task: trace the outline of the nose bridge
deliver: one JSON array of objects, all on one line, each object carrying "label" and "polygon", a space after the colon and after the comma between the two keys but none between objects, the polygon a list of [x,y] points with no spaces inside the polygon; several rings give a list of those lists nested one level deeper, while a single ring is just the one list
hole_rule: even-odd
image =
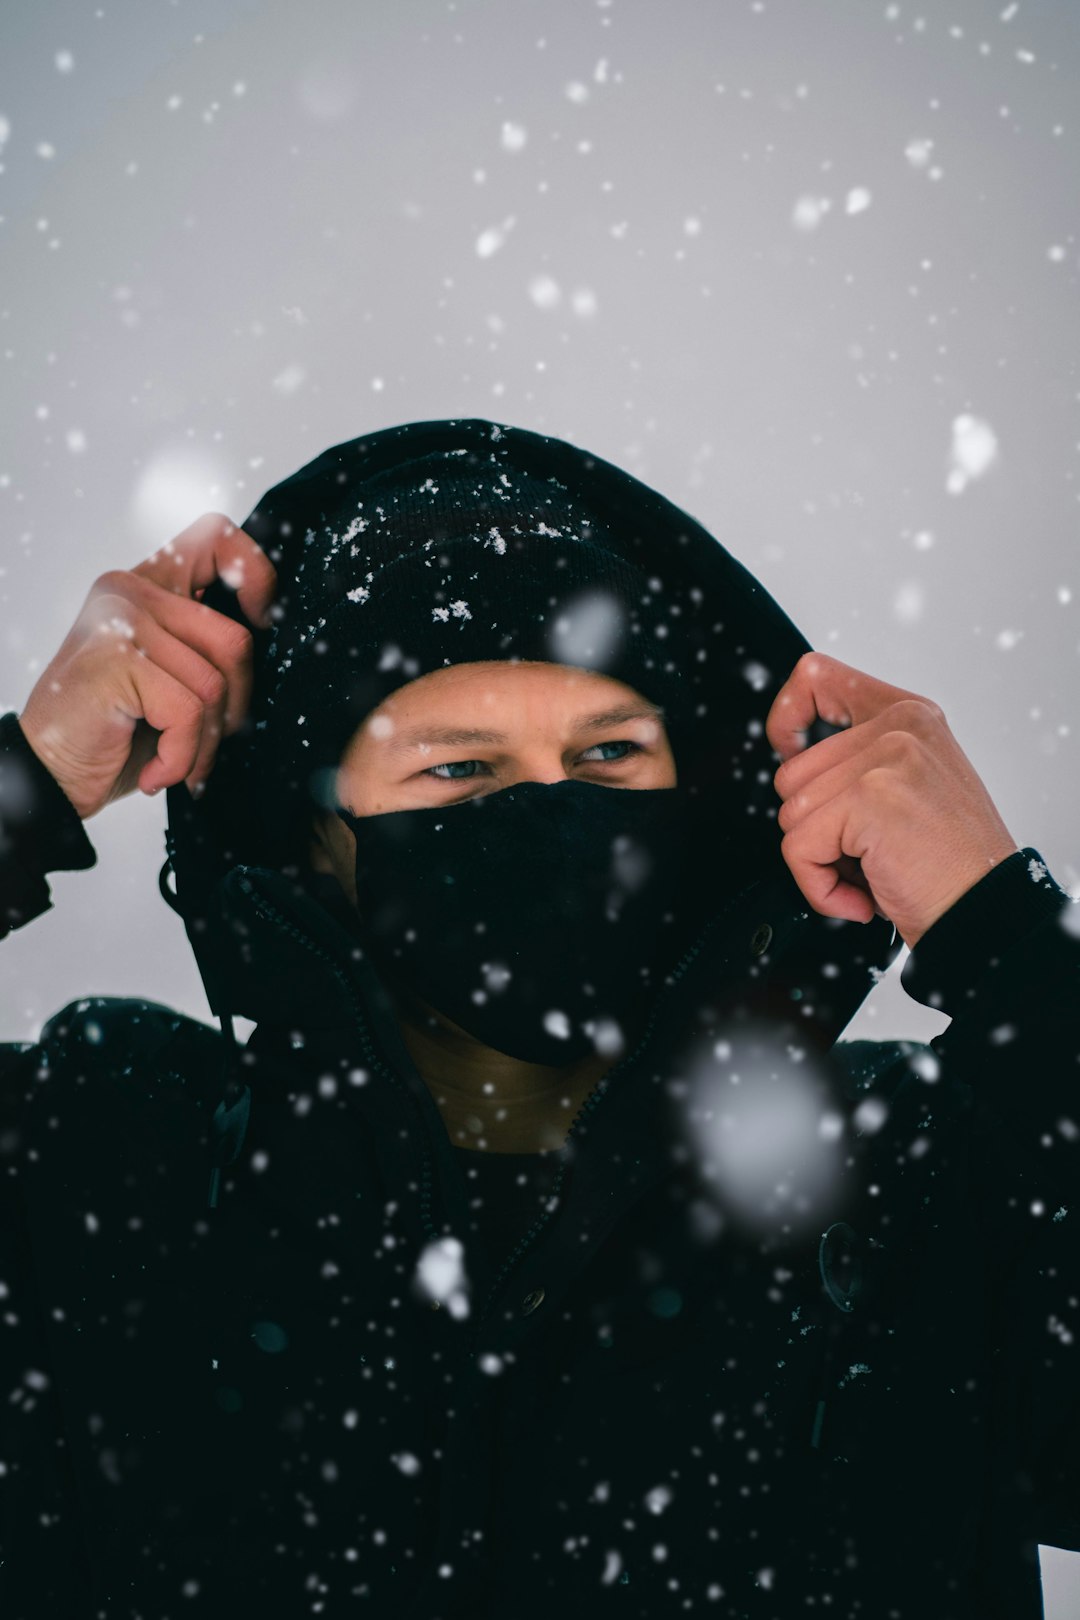
[{"label": "nose bridge", "polygon": [[551,785],[568,779],[569,774],[560,761],[553,761],[549,758],[537,758],[535,764],[523,760],[505,785],[509,786],[528,781]]},{"label": "nose bridge", "polygon": [[514,752],[513,770],[506,785],[515,785],[520,782],[530,781],[551,784],[568,779],[569,774],[563,756],[563,751],[556,736],[548,726],[537,725]]}]

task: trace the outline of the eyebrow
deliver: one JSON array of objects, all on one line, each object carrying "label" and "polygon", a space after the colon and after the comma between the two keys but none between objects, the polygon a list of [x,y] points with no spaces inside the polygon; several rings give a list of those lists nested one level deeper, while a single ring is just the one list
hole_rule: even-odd
[{"label": "eyebrow", "polygon": [[[507,742],[507,734],[492,730],[471,728],[418,726],[398,733],[388,744],[389,751],[395,754],[424,746],[467,746],[471,744],[498,744]],[[664,711],[660,706],[638,702],[597,713],[579,715],[572,722],[572,728],[577,731],[599,731],[637,719],[664,720]]]}]

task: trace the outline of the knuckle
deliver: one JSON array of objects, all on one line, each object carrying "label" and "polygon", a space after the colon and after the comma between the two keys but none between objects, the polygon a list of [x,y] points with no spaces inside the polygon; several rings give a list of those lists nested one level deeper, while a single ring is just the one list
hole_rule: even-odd
[{"label": "knuckle", "polygon": [[219,670],[213,669],[206,673],[201,683],[201,695],[205,705],[215,706],[223,700],[227,691],[227,682],[225,677]]},{"label": "knuckle", "polygon": [[118,593],[104,592],[93,598],[88,610],[87,618],[90,628],[101,635],[126,643],[135,640],[140,615],[129,598]]},{"label": "knuckle", "polygon": [[235,621],[226,619],[220,630],[220,639],[224,655],[234,662],[243,662],[251,657],[253,650],[253,636],[247,628]]},{"label": "knuckle", "polygon": [[232,539],[234,544],[239,531],[239,525],[230,517],[221,511],[213,511],[206,514],[200,521],[201,525],[200,540],[209,548],[222,539]]},{"label": "knuckle", "polygon": [[186,688],[177,696],[178,721],[186,728],[194,728],[201,726],[204,706],[197,696]]},{"label": "knuckle", "polygon": [[97,597],[110,596],[125,596],[133,590],[135,577],[128,571],[117,569],[110,569],[97,577],[92,588],[92,594]]},{"label": "knuckle", "polygon": [[907,727],[914,732],[923,734],[937,726],[944,717],[943,712],[937,704],[920,697],[914,697],[901,700],[892,707],[899,712],[896,717],[900,724]]},{"label": "knuckle", "polygon": [[[882,740],[891,759],[897,759],[903,762],[913,761],[922,751],[922,741],[915,731],[905,728],[897,728],[886,732]],[[875,771],[869,771],[867,775],[874,775]]]},{"label": "knuckle", "polygon": [[828,668],[839,663],[832,656],[812,648],[804,652],[797,661],[796,668],[804,670],[812,675],[819,668]]},{"label": "knuckle", "polygon": [[919,770],[926,751],[926,743],[912,731],[888,731],[881,740],[881,750],[878,754],[879,763],[866,773],[875,791],[880,791],[901,778],[910,778]]},{"label": "knuckle", "polygon": [[[893,768],[880,765],[869,768],[863,773],[856,784],[857,790],[861,796],[882,803],[893,798],[897,784],[897,771]],[[896,734],[906,737],[911,741],[909,734]]]},{"label": "knuckle", "polygon": [[106,589],[98,590],[96,584],[83,610],[85,620],[93,626],[106,622],[111,614],[124,610],[129,604],[119,593]]},{"label": "knuckle", "polygon": [[227,534],[233,532],[237,526],[229,516],[217,510],[209,510],[200,515],[193,526],[201,530],[217,533],[222,531]]}]

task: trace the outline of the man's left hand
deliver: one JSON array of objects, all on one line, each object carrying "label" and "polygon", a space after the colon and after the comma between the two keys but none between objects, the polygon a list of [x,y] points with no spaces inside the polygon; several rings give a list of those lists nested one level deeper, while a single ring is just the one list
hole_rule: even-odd
[{"label": "man's left hand", "polygon": [[[814,651],[803,654],[773,702],[766,721],[767,740],[783,761],[773,779],[782,804],[778,814],[784,858],[808,903],[824,915],[869,923],[875,912],[892,922],[909,948],[977,881],[1018,848],[975,770],[953,737],[941,708],[929,700],[861,672],[828,655]],[[816,718],[847,728],[807,748],[805,732]]]}]

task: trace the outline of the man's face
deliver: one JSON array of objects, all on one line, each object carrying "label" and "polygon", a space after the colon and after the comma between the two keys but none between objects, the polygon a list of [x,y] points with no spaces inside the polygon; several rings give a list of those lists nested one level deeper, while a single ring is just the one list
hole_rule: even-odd
[{"label": "man's face", "polygon": [[[551,784],[568,778],[630,789],[658,789],[676,786],[676,768],[660,710],[628,685],[600,674],[549,663],[488,661],[445,667],[399,688],[366,718],[345,749],[337,774],[338,801],[358,817],[414,808],[433,808],[500,791],[524,780]],[[355,838],[338,816],[324,812],[315,818],[310,858],[314,870],[332,873],[355,906]]]}]

